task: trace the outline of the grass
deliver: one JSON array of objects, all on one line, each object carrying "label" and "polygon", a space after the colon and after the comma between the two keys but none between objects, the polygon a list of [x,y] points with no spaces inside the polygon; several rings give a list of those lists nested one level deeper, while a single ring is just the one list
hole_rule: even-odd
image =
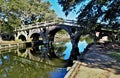
[{"label": "grass", "polygon": [[88,37],[82,37],[81,36],[80,41],[86,40],[87,44],[88,43],[94,42],[92,41],[94,40]]},{"label": "grass", "polygon": [[118,61],[120,61],[120,52],[113,52],[115,53],[111,53],[110,56],[114,58]]}]

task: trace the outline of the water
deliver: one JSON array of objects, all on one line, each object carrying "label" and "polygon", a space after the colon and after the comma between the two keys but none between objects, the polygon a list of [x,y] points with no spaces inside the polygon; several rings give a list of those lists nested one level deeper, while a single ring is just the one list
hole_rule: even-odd
[{"label": "water", "polygon": [[[9,50],[2,51],[0,54],[0,78],[63,78],[67,72],[65,66],[64,66],[66,62],[65,60],[69,59],[71,50],[72,50],[72,44],[69,42],[63,42],[59,43],[56,43],[54,46],[54,50],[53,47],[51,47],[48,49],[47,49],[42,46],[41,46],[30,48],[21,49]],[[85,41],[81,41],[83,42],[79,42],[78,46],[79,48],[79,52],[83,52],[84,48],[87,46],[87,42]],[[52,53],[50,53],[46,52],[48,51]]]},{"label": "water", "polygon": [[[65,60],[69,59],[71,50],[72,50],[72,46],[71,42],[67,42],[66,44],[65,42],[65,47],[67,47],[65,51],[62,53],[65,54],[64,58]],[[85,40],[83,41],[79,41],[78,45],[79,51],[79,52],[83,52],[87,45],[88,45],[86,41]]]}]

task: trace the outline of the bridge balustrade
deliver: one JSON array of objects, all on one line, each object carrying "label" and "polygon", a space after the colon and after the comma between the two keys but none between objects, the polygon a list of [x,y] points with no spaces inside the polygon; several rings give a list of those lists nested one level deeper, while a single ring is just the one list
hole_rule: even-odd
[{"label": "bridge balustrade", "polygon": [[73,20],[64,20],[63,22],[59,22],[59,23],[54,21],[50,21],[40,22],[42,23],[37,22],[32,24],[26,25],[21,25],[21,27],[16,28],[15,31],[19,31],[31,29],[40,28],[52,26],[56,24],[62,24],[70,26],[77,26],[78,28],[77,22]]},{"label": "bridge balustrade", "polygon": [[65,20],[64,19],[63,24],[71,26],[78,26],[77,22],[74,20]]}]

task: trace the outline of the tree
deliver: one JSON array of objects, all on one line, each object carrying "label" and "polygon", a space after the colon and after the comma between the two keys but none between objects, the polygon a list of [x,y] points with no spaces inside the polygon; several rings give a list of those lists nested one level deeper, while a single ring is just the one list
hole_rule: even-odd
[{"label": "tree", "polygon": [[[90,30],[95,30],[97,26],[98,28],[100,23],[100,26],[114,29],[118,29],[119,28],[120,30],[120,21],[119,23],[120,17],[120,1],[118,0],[89,0],[90,1],[88,3],[82,6],[77,13],[79,13],[77,20],[78,18],[78,24],[80,24],[80,26],[84,26],[83,27],[88,29],[86,30],[92,31]],[[66,15],[72,10],[74,10],[76,6],[80,5],[84,2],[86,3],[87,0],[58,0],[59,3],[62,7],[63,5],[63,11],[64,11]]]},{"label": "tree", "polygon": [[[54,11],[50,9],[50,5],[51,6],[49,2],[44,1],[40,0],[0,0],[0,17],[2,20],[2,25],[0,26],[2,30],[1,32],[5,32],[9,33],[8,32],[12,33],[15,28],[19,26],[21,26],[21,24],[28,22],[33,23],[37,21],[38,22],[44,21],[43,19],[47,20],[46,19],[48,18],[52,20],[56,18],[56,15]],[[29,20],[31,21],[28,21]]]},{"label": "tree", "polygon": [[[100,31],[102,27],[103,28],[107,30],[110,30],[114,32],[114,30],[118,31],[119,33],[120,27],[120,0],[58,0],[59,4],[63,7],[63,11],[64,11],[66,15],[68,15],[70,11],[75,10],[78,5],[82,5],[82,7],[80,8],[79,9],[76,13],[80,13],[79,14],[77,18],[78,24],[81,26],[79,27],[83,27],[83,29],[87,31],[84,32],[87,33],[95,34],[95,31],[98,30]],[[83,6],[83,3],[87,3],[88,4],[84,4]]]}]

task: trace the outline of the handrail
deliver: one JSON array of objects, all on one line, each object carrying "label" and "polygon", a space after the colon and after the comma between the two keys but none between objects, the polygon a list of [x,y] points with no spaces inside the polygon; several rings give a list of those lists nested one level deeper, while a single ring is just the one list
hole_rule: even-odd
[{"label": "handrail", "polygon": [[72,21],[69,20],[65,20],[67,21],[58,22],[52,21],[38,22],[32,24],[26,25],[21,25],[21,27],[17,27],[14,31],[19,31],[26,30],[30,29],[39,28],[47,27],[52,25],[61,24],[72,26],[78,26],[76,22],[77,21],[70,20]]}]

